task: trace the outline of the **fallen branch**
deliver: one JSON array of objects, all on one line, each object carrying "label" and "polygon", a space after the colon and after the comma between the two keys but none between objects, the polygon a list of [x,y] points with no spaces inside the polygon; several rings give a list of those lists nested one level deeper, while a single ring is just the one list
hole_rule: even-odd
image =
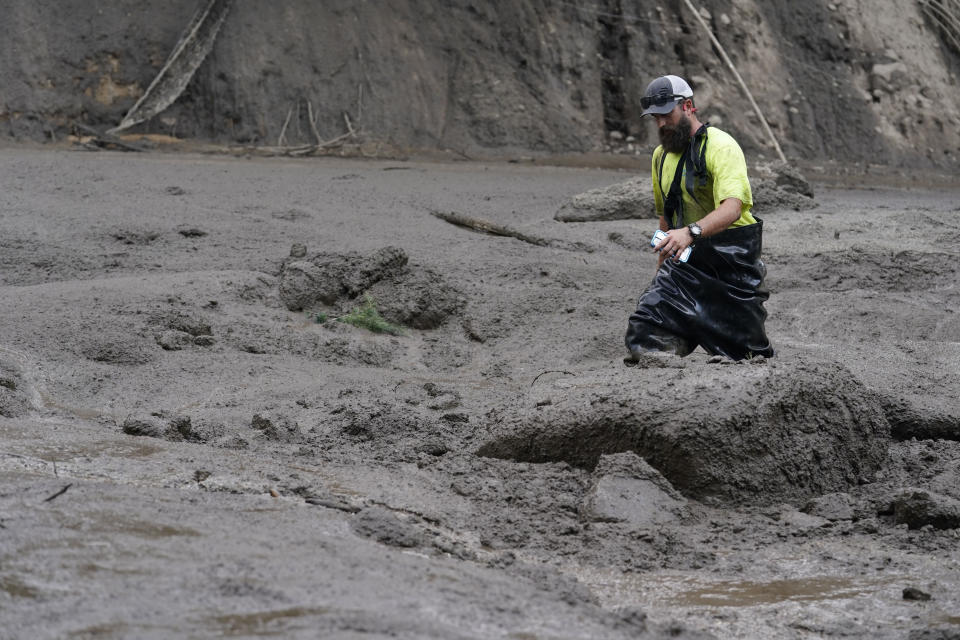
[{"label": "fallen branch", "polygon": [[491,235],[510,237],[539,246],[550,246],[551,242],[546,239],[529,235],[519,231],[484,220],[453,212],[444,212],[433,210],[429,212],[436,217],[452,224]]},{"label": "fallen branch", "polygon": [[278,137],[277,144],[278,147],[282,147],[285,146],[285,134],[291,118],[293,111],[293,106],[288,111],[288,113],[284,122],[280,133]]},{"label": "fallen branch", "polygon": [[325,151],[338,146],[346,140],[355,136],[355,132],[347,132],[330,140],[315,144],[288,146],[264,146],[242,147],[246,152],[254,154],[270,156],[283,156],[298,157],[307,156]]},{"label": "fallen branch", "polygon": [[308,100],[307,102],[308,108],[308,120],[315,138],[317,142],[317,147],[321,146],[325,144],[322,140],[316,125],[316,122],[312,107],[312,102]]},{"label": "fallen branch", "polygon": [[74,123],[74,129],[85,134],[91,138],[90,142],[99,147],[104,147],[113,146],[125,151],[142,152],[146,149],[137,145],[126,142],[108,132],[100,132],[93,128],[83,124],[78,123]]},{"label": "fallen branch", "polygon": [[549,373],[561,373],[567,375],[574,375],[573,372],[568,371],[564,370],[546,370],[537,375],[531,383],[532,388],[541,377]]},{"label": "fallen branch", "polygon": [[763,113],[754,99],[746,84],[722,46],[706,22],[693,4],[691,0],[684,0],[689,10],[697,20],[711,41],[718,51],[722,59],[731,71],[751,104],[781,161],[786,164],[787,160]]},{"label": "fallen branch", "polygon": [[215,40],[229,10],[232,0],[209,0],[206,5],[196,12],[162,68],[144,93],[129,111],[117,127],[111,129],[110,134],[121,131],[151,118],[164,110],[178,98],[186,87],[196,71],[212,49]]},{"label": "fallen branch", "polygon": [[552,247],[570,250],[587,251],[592,251],[592,249],[580,243],[572,243],[561,240],[544,238],[527,234],[523,232],[485,220],[468,216],[454,212],[443,212],[431,209],[430,212],[433,216],[452,224],[490,235],[509,237],[537,246]]},{"label": "fallen branch", "polygon": [[61,489],[55,493],[45,498],[43,502],[50,502],[60,496],[64,494],[72,485],[72,483],[69,483]]}]

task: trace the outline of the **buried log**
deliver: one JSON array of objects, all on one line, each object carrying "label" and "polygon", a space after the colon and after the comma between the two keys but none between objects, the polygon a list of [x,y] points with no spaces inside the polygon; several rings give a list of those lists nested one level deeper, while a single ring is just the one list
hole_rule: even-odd
[{"label": "buried log", "polygon": [[122,151],[143,152],[144,148],[135,144],[125,141],[107,132],[102,132],[81,123],[74,123],[74,128],[78,134],[78,138],[82,139],[84,135],[90,138],[88,145],[91,144],[95,146],[91,150],[98,150],[102,148],[114,147]]},{"label": "buried log", "polygon": [[699,23],[724,62],[735,78],[748,99],[770,140],[781,162],[787,163],[785,155],[770,127],[764,114],[755,100],[747,85],[715,35],[697,9],[690,0],[684,0],[686,6]]},{"label": "buried log", "polygon": [[218,33],[228,13],[232,0],[210,0],[195,13],[164,65],[144,93],[128,112],[119,124],[107,133],[116,133],[152,118],[170,106],[181,94],[195,73],[212,49]]},{"label": "buried log", "polygon": [[569,250],[592,252],[594,250],[583,243],[552,239],[531,235],[515,229],[485,220],[454,212],[444,212],[430,209],[430,213],[436,217],[452,224],[485,234],[513,238],[537,246],[558,248]]},{"label": "buried log", "polygon": [[598,371],[541,384],[522,406],[499,409],[486,427],[490,434],[478,455],[530,462],[562,461],[592,469],[604,455],[632,451],[643,458],[685,496],[702,500],[760,504],[806,500],[826,493],[843,491],[872,479],[886,459],[891,428],[873,394],[840,365],[767,361],[756,364],[729,366],[680,362],[677,368],[644,368]]}]

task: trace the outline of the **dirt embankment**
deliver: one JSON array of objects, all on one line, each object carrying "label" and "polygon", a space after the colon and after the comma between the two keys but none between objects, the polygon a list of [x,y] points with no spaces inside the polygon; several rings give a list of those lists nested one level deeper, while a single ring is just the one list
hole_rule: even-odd
[{"label": "dirt embankment", "polygon": [[[264,145],[316,143],[356,130],[351,153],[396,154],[408,149],[442,150],[453,157],[614,150],[647,155],[651,135],[639,117],[638,97],[649,78],[667,72],[682,74],[694,83],[704,119],[733,132],[749,151],[775,158],[770,142],[737,82],[683,2],[603,0],[585,4],[528,0],[490,5],[467,2],[317,3],[295,0],[269,10],[253,0],[235,0],[211,51],[176,104],[135,131],[236,144]],[[816,161],[831,159],[845,163],[955,166],[960,136],[952,123],[958,119],[960,59],[943,33],[931,28],[917,2],[878,1],[867,10],[854,0],[812,2],[703,0],[694,3],[744,79],[789,158]],[[77,0],[58,2],[7,2],[0,33],[0,136],[22,140],[62,139],[80,122],[103,129],[117,124],[156,76],[200,2],[177,0],[157,6],[122,0],[106,8]]]}]

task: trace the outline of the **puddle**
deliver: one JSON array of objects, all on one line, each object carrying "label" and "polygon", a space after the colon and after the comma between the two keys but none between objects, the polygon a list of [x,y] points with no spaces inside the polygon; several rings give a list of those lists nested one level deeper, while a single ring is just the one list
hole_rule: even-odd
[{"label": "puddle", "polygon": [[739,607],[778,603],[788,601],[810,601],[852,598],[873,593],[891,580],[873,580],[830,577],[817,577],[789,580],[776,580],[768,582],[734,581],[726,581],[706,585],[676,594],[672,600],[673,604],[681,606],[718,606]]},{"label": "puddle", "polygon": [[[225,637],[272,636],[286,637],[292,629],[291,624],[300,619],[312,616],[323,615],[331,611],[326,608],[310,608],[297,607],[293,608],[254,613],[217,616],[210,620],[220,627],[220,634]],[[301,621],[304,626],[306,621]]]},{"label": "puddle", "polygon": [[52,398],[46,393],[41,392],[39,394],[43,404],[43,408],[55,410],[59,413],[65,413],[84,420],[95,420],[104,416],[112,417],[111,415],[100,409],[95,409],[70,406],[59,402]]},{"label": "puddle", "polygon": [[[198,537],[203,535],[195,530],[184,527],[175,527],[170,525],[120,517],[115,513],[102,513],[96,522],[91,523],[89,527],[85,526],[73,527],[69,528],[80,528],[88,532],[102,534],[126,534],[148,539],[159,539],[183,536]],[[90,514],[95,516],[99,514]]]},{"label": "puddle", "polygon": [[103,624],[84,628],[76,631],[70,632],[68,637],[75,638],[96,638],[100,639],[107,638],[119,638],[126,637],[130,632],[130,626],[124,623],[116,623],[114,624]]},{"label": "puddle", "polygon": [[576,577],[591,588],[606,605],[620,607],[629,604],[644,606],[655,605],[689,607],[748,607],[789,602],[804,602],[851,599],[876,594],[898,578],[894,576],[867,578],[827,577],[823,576],[765,581],[737,580],[705,580],[701,577],[681,574],[621,575],[589,571],[576,571]]},{"label": "puddle", "polygon": [[138,459],[148,457],[165,449],[155,444],[134,441],[128,442],[113,440],[114,441],[94,442],[81,445],[75,444],[66,444],[42,447],[37,450],[38,457],[50,462],[70,462],[77,458],[93,458],[106,455],[112,458]]}]

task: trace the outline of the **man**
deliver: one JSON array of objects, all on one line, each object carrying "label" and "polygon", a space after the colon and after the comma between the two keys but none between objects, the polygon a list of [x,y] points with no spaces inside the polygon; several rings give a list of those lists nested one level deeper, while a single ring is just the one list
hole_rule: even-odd
[{"label": "man", "polygon": [[[652,157],[653,192],[661,230],[667,234],[653,249],[659,252],[658,270],[653,281],[640,297],[635,312],[630,316],[625,340],[629,354],[624,363],[634,364],[650,352],[671,352],[684,357],[700,346],[709,353],[737,360],[775,354],[764,331],[766,313],[762,303],[770,296],[763,284],[766,269],[761,259],[762,222],[751,215],[752,198],[743,151],[729,134],[699,121],[690,85],[679,76],[667,75],[650,82],[641,101],[644,115],[652,115],[658,127],[660,142]],[[683,254],[690,247],[689,258]]]}]

